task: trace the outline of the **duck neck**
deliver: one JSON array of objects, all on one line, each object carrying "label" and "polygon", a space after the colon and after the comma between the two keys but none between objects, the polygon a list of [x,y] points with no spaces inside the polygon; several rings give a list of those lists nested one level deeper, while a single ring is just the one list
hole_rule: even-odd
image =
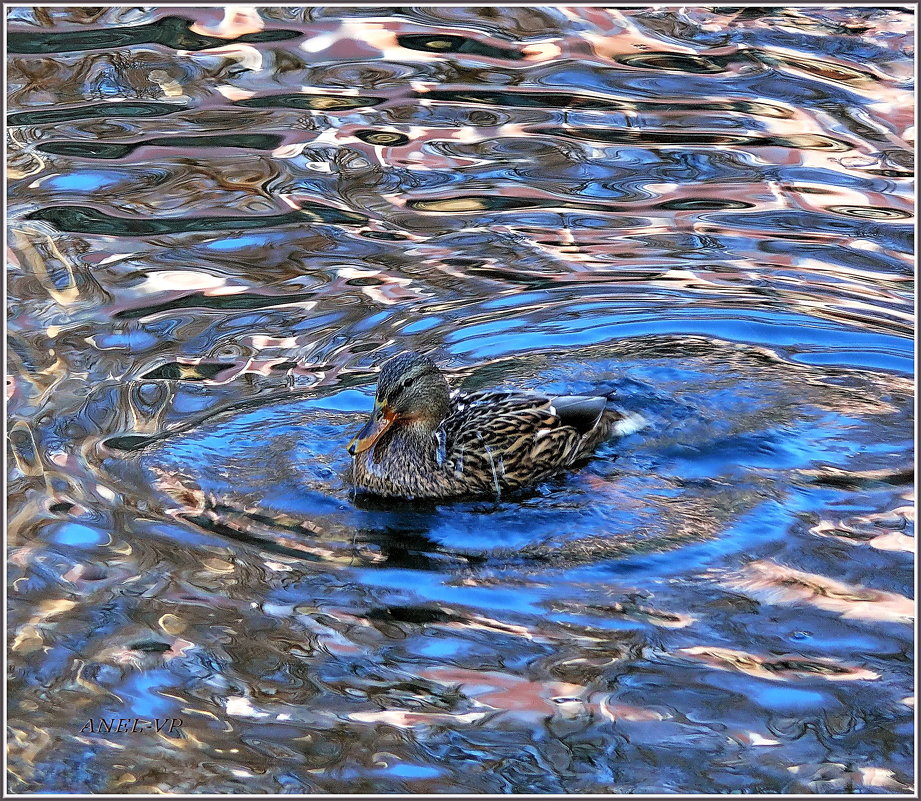
[{"label": "duck neck", "polygon": [[385,496],[409,498],[416,497],[433,497],[440,494],[439,489],[451,481],[445,470],[445,460],[444,439],[435,428],[417,421],[403,421],[389,429],[376,445],[358,454],[354,462],[353,478],[358,486],[373,493]]},{"label": "duck neck", "polygon": [[386,450],[407,463],[400,466],[404,469],[411,467],[428,472],[438,467],[443,459],[439,459],[438,441],[436,434],[437,425],[432,425],[431,421],[418,420],[404,423],[394,428],[391,440]]}]

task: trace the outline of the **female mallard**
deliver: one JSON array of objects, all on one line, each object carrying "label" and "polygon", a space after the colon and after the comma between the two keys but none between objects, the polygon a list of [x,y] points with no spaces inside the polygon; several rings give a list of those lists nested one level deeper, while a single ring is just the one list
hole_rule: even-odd
[{"label": "female mallard", "polygon": [[575,464],[617,429],[626,416],[606,406],[606,397],[571,396],[553,397],[516,391],[451,392],[443,375],[429,358],[417,353],[405,353],[386,361],[380,372],[374,408],[369,421],[347,447],[353,458],[354,483],[359,490],[386,497],[415,498],[443,498],[455,496],[493,495],[540,481]]}]

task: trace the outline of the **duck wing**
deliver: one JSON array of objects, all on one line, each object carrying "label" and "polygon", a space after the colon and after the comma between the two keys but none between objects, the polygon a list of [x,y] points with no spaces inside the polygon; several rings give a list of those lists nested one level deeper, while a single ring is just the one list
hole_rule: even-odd
[{"label": "duck wing", "polygon": [[457,478],[484,491],[504,486],[512,488],[537,481],[575,461],[581,454],[584,435],[596,426],[604,413],[605,399],[576,396],[557,398],[519,392],[484,391],[467,394],[457,393],[452,396],[452,412],[443,424],[446,462]]},{"label": "duck wing", "polygon": [[560,419],[562,425],[574,427],[580,434],[585,434],[592,430],[599,422],[606,408],[607,398],[600,396],[559,396],[551,399],[551,405]]}]

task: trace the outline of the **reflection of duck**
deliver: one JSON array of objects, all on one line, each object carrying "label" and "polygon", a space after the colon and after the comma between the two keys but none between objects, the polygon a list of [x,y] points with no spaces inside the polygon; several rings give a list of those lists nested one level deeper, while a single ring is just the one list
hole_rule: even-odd
[{"label": "reflection of duck", "polygon": [[607,408],[606,397],[571,396],[553,397],[516,391],[451,392],[443,375],[428,357],[415,353],[405,353],[386,362],[381,369],[373,412],[368,422],[347,447],[353,458],[353,477],[357,489],[385,497],[436,498],[470,495],[494,495],[540,481],[558,471],[573,466],[618,428],[617,423],[626,419],[620,412]]}]

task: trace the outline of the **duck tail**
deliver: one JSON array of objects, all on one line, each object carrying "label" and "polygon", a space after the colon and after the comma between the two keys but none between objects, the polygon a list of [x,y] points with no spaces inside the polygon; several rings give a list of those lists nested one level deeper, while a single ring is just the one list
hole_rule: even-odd
[{"label": "duck tail", "polygon": [[623,437],[636,432],[648,426],[650,422],[640,414],[633,412],[622,412],[618,411],[616,419],[612,421],[610,432],[611,436]]}]

